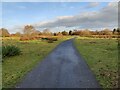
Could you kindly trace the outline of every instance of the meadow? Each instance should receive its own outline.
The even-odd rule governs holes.
[[[7,38],[3,38],[2,45],[14,45],[18,47],[22,51],[21,54],[21,55],[14,56],[8,57],[3,58],[2,69],[2,86],[3,88],[7,88],[14,87],[16,84],[17,83],[23,78],[26,73],[30,71],[33,67],[35,67],[37,63],[42,61],[42,59],[46,56],[60,43],[65,40],[69,39],[71,37],[67,37],[59,38],[58,41],[56,41],[52,43],[48,43],[48,42],[44,40],[44,41],[40,39],[41,40],[37,40],[23,41],[19,41],[19,38],[13,37],[5,37]]]
[[[107,39],[91,38],[87,37],[71,36],[64,36],[59,38],[57,39],[59,40],[52,42],[54,43],[49,43],[45,40],[40,40],[42,39],[36,40],[22,41],[18,40],[21,38],[15,37],[10,37],[2,38],[2,45],[14,45],[18,47],[19,47],[22,52],[20,55],[8,57],[3,58],[2,67],[2,86],[3,88],[7,88],[14,87],[25,75],[26,74],[30,71],[40,62],[59,44],[64,41],[71,38],[76,37],[76,38],[74,41],[74,43],[80,54],[83,57],[90,68],[95,75],[100,84],[103,88],[114,88],[118,87],[118,46],[118,40],[116,39]]]
[[[91,69],[94,74],[95,74],[96,78],[99,82],[102,87],[105,88],[117,88],[118,86],[118,40],[116,39],[99,39],[83,38],[77,38],[74,43],[75,43],[76,48],[77,46],[78,51],[82,56],[85,60],[88,65]]]

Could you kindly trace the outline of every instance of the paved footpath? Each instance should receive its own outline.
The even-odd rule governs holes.
[[[71,39],[66,41],[65,41],[58,45],[45,59],[41,62],[30,72],[26,75],[24,79],[15,87],[18,88],[100,88],[100,86],[97,81],[95,77],[88,66],[84,60],[77,51],[73,44],[73,39]]]

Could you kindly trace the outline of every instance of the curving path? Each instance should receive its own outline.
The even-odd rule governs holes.
[[[100,87],[95,77],[91,71],[86,63],[77,51],[73,44],[73,39],[71,39],[63,42],[54,49],[46,58],[35,67],[32,71],[28,73],[25,77],[16,87],[17,88],[98,88]]]

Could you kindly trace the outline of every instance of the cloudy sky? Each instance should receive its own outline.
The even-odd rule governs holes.
[[[18,31],[20,31],[21,32],[24,26],[25,25],[30,24],[34,26],[37,30],[42,30],[46,28],[49,28],[50,30],[55,32],[63,30],[83,29],[100,30],[104,28],[108,28],[113,29],[111,28],[117,27],[117,23],[118,17],[117,19],[118,13],[118,4],[114,2],[3,2],[2,5],[2,26],[0,26],[8,29],[10,33],[14,33]]]

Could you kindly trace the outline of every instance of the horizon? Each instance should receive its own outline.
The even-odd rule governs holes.
[[[115,28],[119,25],[117,25],[118,18],[118,10],[117,12],[118,7],[117,2],[3,2],[2,5],[2,23],[3,21],[1,28],[7,28],[10,33],[21,32],[23,31],[24,25],[33,25],[37,30],[41,31],[47,28],[51,30],[51,32],[57,32],[65,30],[84,29],[97,30],[101,30],[106,28],[111,29]]]

